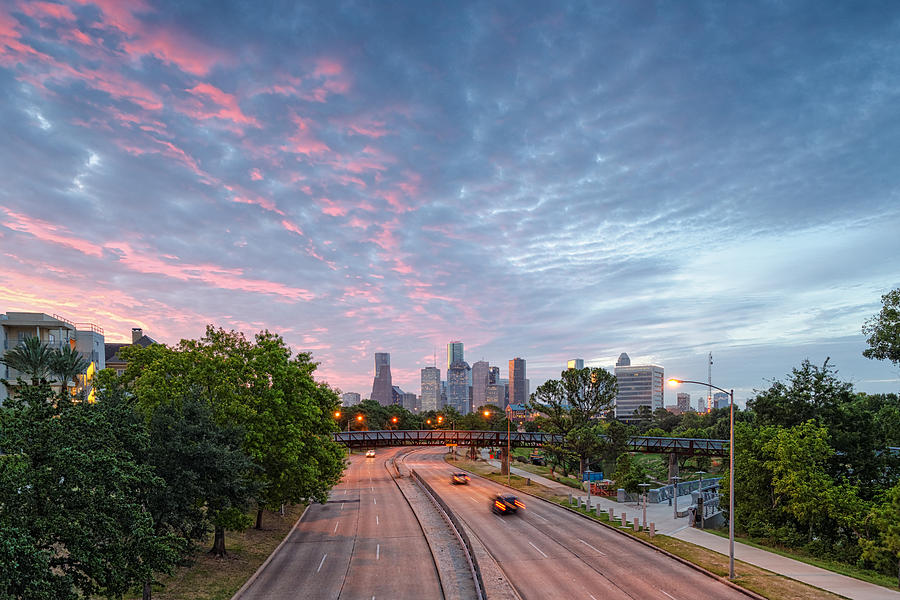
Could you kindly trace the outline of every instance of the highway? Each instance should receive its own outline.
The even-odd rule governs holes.
[[[408,454],[404,461],[422,476],[481,540],[500,565],[523,599],[583,599],[688,600],[703,598],[746,600],[746,595],[636,541],[557,506],[523,495],[526,509],[515,515],[500,516],[489,511],[490,499],[498,492],[509,489],[473,476],[470,484],[453,486],[449,480],[454,468],[443,461],[444,449],[424,449]]]
[[[323,600],[346,599],[350,600],[441,599],[442,591],[431,553],[417,519],[385,468],[385,461],[396,454],[400,449],[379,449],[375,459],[353,454],[343,480],[332,490],[328,503],[311,505],[288,539],[255,581],[240,595],[240,600],[285,600],[290,599]]]

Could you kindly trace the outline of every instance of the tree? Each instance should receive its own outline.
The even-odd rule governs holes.
[[[878,360],[888,360],[900,366],[900,287],[882,296],[882,308],[880,312],[866,321],[862,328],[863,334],[867,336],[867,343],[869,348],[862,352],[865,357]]]
[[[32,385],[38,385],[41,381],[45,381],[50,373],[53,362],[53,352],[47,345],[42,343],[37,337],[26,337],[23,342],[8,350],[0,358],[0,362],[31,377]]]
[[[292,354],[280,336],[264,330],[251,341],[241,333],[208,326],[204,337],[199,340],[182,340],[174,349],[155,344],[144,348],[133,346],[122,352],[130,363],[124,378],[145,414],[152,414],[155,407],[167,403],[179,405],[185,397],[198,397],[209,406],[215,422],[221,426],[242,428],[244,435],[242,448],[257,467],[255,473],[260,485],[257,495],[257,526],[262,527],[262,508],[274,508],[283,503],[310,500],[324,502],[329,489],[338,482],[344,467],[344,449],[332,440],[331,435],[337,428],[333,415],[340,403],[336,393],[325,384],[315,382],[312,376],[317,366],[308,353]],[[223,517],[237,514],[228,508],[219,522],[220,529],[240,522]],[[224,541],[217,540],[214,548],[224,549]]]
[[[45,384],[25,387],[0,410],[0,532],[8,544],[0,553],[15,554],[15,562],[25,564],[22,577],[36,576],[37,585],[51,597],[68,598],[74,589],[80,597],[101,596],[114,599],[146,580],[153,572],[169,571],[177,559],[178,540],[173,535],[157,533],[144,503],[149,491],[163,483],[132,449],[145,450],[148,437],[141,421],[133,419],[130,407],[50,401],[50,388]],[[15,571],[11,581],[2,582],[5,588],[22,590],[31,585]]]
[[[90,364],[80,353],[69,345],[65,345],[60,349],[54,351],[51,358],[50,372],[61,381],[61,391],[67,390],[69,380],[75,380],[78,375],[84,373]]]
[[[549,433],[561,434],[565,441],[559,448],[549,444],[546,448],[560,460],[570,453],[578,458],[580,472],[585,469],[589,460],[595,456],[602,448],[599,429],[595,427],[602,415],[609,410],[616,396],[617,388],[615,376],[601,368],[586,368],[563,370],[560,380],[549,380],[537,388],[528,406],[529,410],[539,411],[544,415],[540,422],[543,429]]]

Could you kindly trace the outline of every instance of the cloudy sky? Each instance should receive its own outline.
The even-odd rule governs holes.
[[[280,332],[294,350],[309,350],[321,364],[318,374],[336,388],[370,394],[374,352],[390,352],[395,383],[418,393],[420,367],[446,363],[446,342],[462,339],[469,363],[484,358],[506,371],[509,358],[524,357],[532,386],[558,374],[568,358],[583,357],[589,365],[611,367],[620,353],[665,366],[667,375],[706,380],[706,353],[714,353],[713,382],[744,398],[808,358],[819,365],[830,355],[841,377],[870,392],[900,390],[900,368],[863,359],[862,322],[880,309],[880,296],[900,284],[900,7],[894,2],[842,3],[438,2],[175,2],[80,0],[66,3],[0,0],[0,309],[42,311],[102,325],[109,341],[127,340],[134,325],[166,344],[201,335],[206,322],[251,333],[264,328]]]

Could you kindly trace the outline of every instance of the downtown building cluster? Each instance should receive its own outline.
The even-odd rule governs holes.
[[[463,342],[451,341],[447,346],[447,359],[444,379],[441,370],[436,364],[422,368],[420,372],[420,394],[407,393],[393,383],[390,368],[390,353],[376,353],[371,398],[383,405],[399,405],[415,413],[452,408],[462,415],[468,414],[482,405],[492,405],[505,410],[508,405],[515,411],[524,411],[529,394],[529,382],[526,376],[526,360],[519,357],[508,360],[508,377],[501,377],[501,368],[481,359],[470,366],[465,359]],[[360,393],[348,392],[342,396],[344,406],[351,406],[360,402]]]
[[[376,353],[371,399],[383,405],[399,405],[415,413],[442,410],[450,406],[463,416],[484,405],[492,405],[504,410],[509,406],[514,413],[524,413],[530,397],[530,383],[526,376],[526,360],[518,357],[509,360],[505,377],[501,378],[501,368],[481,359],[470,366],[465,360],[463,342],[453,341],[447,344],[447,360],[443,379],[441,369],[435,363],[420,370],[420,394],[408,393],[392,383],[389,353]],[[626,421],[633,420],[642,406],[654,411],[663,408],[676,412],[690,411],[690,394],[678,394],[678,406],[665,406],[665,380],[663,367],[656,365],[632,365],[627,353],[622,353],[617,360],[614,371],[618,381],[618,391],[614,408],[614,417]],[[362,401],[359,393],[350,392],[343,394],[343,406],[352,406]],[[584,359],[576,358],[568,361],[566,369],[584,369]],[[707,412],[705,397],[698,405],[698,412]],[[717,407],[722,400],[716,398],[711,407]]]

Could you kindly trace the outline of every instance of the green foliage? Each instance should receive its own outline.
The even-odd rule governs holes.
[[[36,337],[26,337],[23,342],[7,350],[0,358],[0,362],[31,377],[32,385],[37,385],[41,382],[46,380],[50,373],[53,362],[53,351]]]
[[[150,466],[140,460],[148,441],[146,431],[125,405],[53,403],[48,386],[27,386],[2,408],[0,423],[0,452],[6,454],[0,462],[0,529],[3,551],[11,562],[24,565],[21,576],[33,581],[22,580],[18,571],[4,583],[7,590],[22,590],[36,585],[36,597],[70,597],[73,589],[80,595],[116,598],[155,572],[168,570],[178,557],[179,541],[173,535],[156,533],[152,518],[143,505],[149,491],[162,484]]]
[[[612,478],[615,482],[617,487],[623,489],[629,493],[637,493],[641,491],[640,484],[648,482],[647,473],[643,465],[634,459],[630,453],[624,452],[618,459],[616,463],[616,470]]]
[[[900,287],[882,296],[882,308],[880,312],[866,321],[862,328],[863,334],[867,336],[867,343],[869,348],[862,353],[865,357],[878,360],[888,360],[900,366]]]
[[[82,357],[80,353],[69,345],[66,345],[52,353],[50,371],[62,383],[62,389],[65,390],[69,381],[75,380],[78,375],[84,373],[88,367],[90,363]]]

